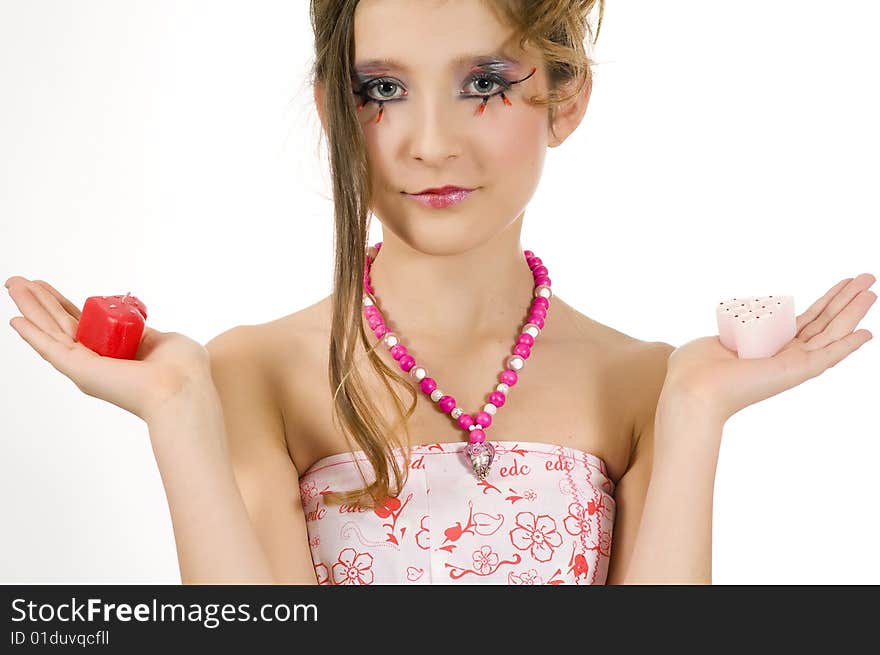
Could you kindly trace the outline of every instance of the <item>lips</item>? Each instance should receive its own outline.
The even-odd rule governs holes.
[[[474,190],[451,186],[447,186],[414,194],[404,194],[424,206],[438,209],[452,206],[458,204],[469,196]]]
[[[445,194],[460,191],[471,191],[474,189],[451,185],[447,185],[442,187],[428,188],[420,191],[412,195],[431,194]]]

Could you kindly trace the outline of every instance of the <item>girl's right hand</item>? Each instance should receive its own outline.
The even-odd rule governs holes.
[[[181,334],[173,332],[165,333],[146,326],[134,361],[101,356],[74,339],[81,311],[49,284],[41,280],[30,281],[15,275],[5,283],[10,295],[23,315],[12,319],[9,323],[29,345],[56,369],[72,380],[81,391],[90,396],[107,401],[147,421],[166,402],[194,383],[210,382],[210,357],[205,347]]]

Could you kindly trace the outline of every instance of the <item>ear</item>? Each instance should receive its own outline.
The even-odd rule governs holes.
[[[592,75],[580,93],[565,103],[554,107],[552,123],[553,131],[550,131],[548,143],[549,147],[556,147],[562,144],[581,122],[585,114],[591,94],[592,84]]]

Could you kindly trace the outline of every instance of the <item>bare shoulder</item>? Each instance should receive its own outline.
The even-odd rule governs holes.
[[[640,339],[600,323],[572,310],[574,321],[586,338],[585,342],[594,343],[606,356],[607,383],[614,389],[611,396],[617,399],[616,408],[628,421],[630,440],[625,452],[619,452],[619,458],[613,460],[611,475],[615,482],[616,513],[612,541],[611,557],[606,583],[612,585],[621,584],[625,580],[639,527],[652,468],[653,452],[653,427],[657,404],[666,377],[667,361],[675,346],[665,342]]]
[[[284,415],[284,404],[290,400],[286,385],[290,380],[298,378],[300,372],[315,364],[326,346],[329,321],[329,308],[328,297],[280,318],[257,324],[243,324],[229,329],[213,338],[208,345],[212,353],[225,352],[234,357],[243,375],[247,374],[262,394],[261,400],[272,405],[279,415]]]
[[[553,301],[563,306],[578,334],[579,341],[587,347],[586,351],[592,356],[601,352],[606,363],[606,367],[620,403],[618,410],[630,418],[633,426],[633,448],[646,421],[653,418],[654,409],[665,379],[667,360],[675,346],[662,341],[648,341],[626,333],[588,317],[557,297]]]

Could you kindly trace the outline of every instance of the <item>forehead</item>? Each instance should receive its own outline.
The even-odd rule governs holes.
[[[439,70],[506,59],[518,64],[528,55],[518,47],[513,29],[501,23],[484,0],[361,0],[355,11],[354,38],[355,69],[359,72],[371,72],[398,71],[408,73],[418,70]]]

